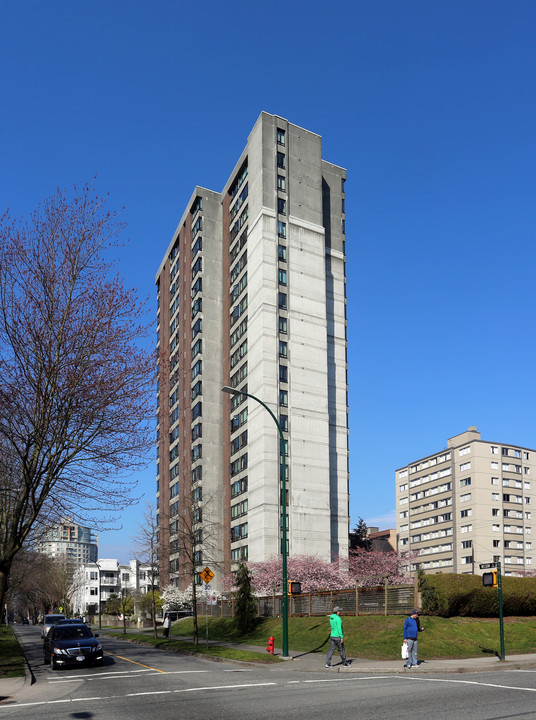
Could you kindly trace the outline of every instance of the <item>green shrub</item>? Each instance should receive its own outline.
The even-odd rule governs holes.
[[[441,575],[422,575],[419,584],[423,613],[443,617],[463,616],[488,618],[499,617],[499,597],[497,588],[483,587],[481,575],[439,574]],[[522,578],[502,577],[503,612],[504,616],[536,616],[536,577]]]

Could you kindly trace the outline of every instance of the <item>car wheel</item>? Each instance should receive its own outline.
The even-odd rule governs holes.
[[[55,671],[58,670],[58,666],[54,658],[52,656],[50,661],[51,665],[51,670]]]

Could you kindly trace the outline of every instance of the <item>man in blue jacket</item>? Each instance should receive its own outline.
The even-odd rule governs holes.
[[[408,651],[408,657],[405,666],[406,667],[418,668],[417,651],[417,643],[418,633],[423,631],[425,629],[420,627],[419,618],[419,612],[417,609],[413,609],[410,616],[405,620],[403,630],[403,639],[404,643],[407,643]]]

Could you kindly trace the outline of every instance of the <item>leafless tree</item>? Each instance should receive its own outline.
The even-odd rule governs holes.
[[[150,421],[153,358],[143,346],[148,330],[144,308],[134,291],[125,288],[121,279],[112,273],[114,263],[106,259],[111,249],[118,247],[118,236],[123,226],[89,185],[69,196],[60,190],[38,207],[27,220],[12,220],[8,213],[0,219],[0,604],[5,594],[13,561],[40,518],[54,521],[63,515],[102,524],[104,514],[112,515],[135,500],[132,496],[134,483],[126,478],[145,462],[151,444]]]
[[[151,503],[147,503],[145,512],[134,539],[136,559],[141,563],[147,565],[150,576],[151,590],[150,588],[151,600],[151,615],[153,623],[153,636],[157,638],[156,613],[156,596],[155,594],[158,589],[158,520],[155,507]]]
[[[182,589],[191,584],[192,588],[192,603],[194,634],[193,643],[199,644],[197,604],[198,587],[196,580],[198,575],[208,562],[215,569],[223,571],[221,543],[221,523],[213,517],[216,504],[212,496],[205,496],[202,500],[198,500],[195,490],[190,493],[185,493],[183,501],[179,504],[177,542],[179,557],[179,584]]]

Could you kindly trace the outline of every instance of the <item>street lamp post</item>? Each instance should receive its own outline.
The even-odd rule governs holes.
[[[278,430],[280,441],[280,447],[282,458],[282,469],[281,473],[282,489],[282,583],[282,612],[283,628],[282,657],[288,657],[288,616],[287,549],[286,517],[287,513],[286,490],[286,466],[285,445],[283,433],[280,423],[270,408],[264,402],[254,395],[236,389],[229,386],[224,386],[221,391],[233,395],[240,395],[248,397],[254,400],[266,409],[274,421]]]
[[[102,629],[102,617],[101,594],[101,569],[98,561],[95,562],[98,570],[98,600],[99,622],[99,630]]]

